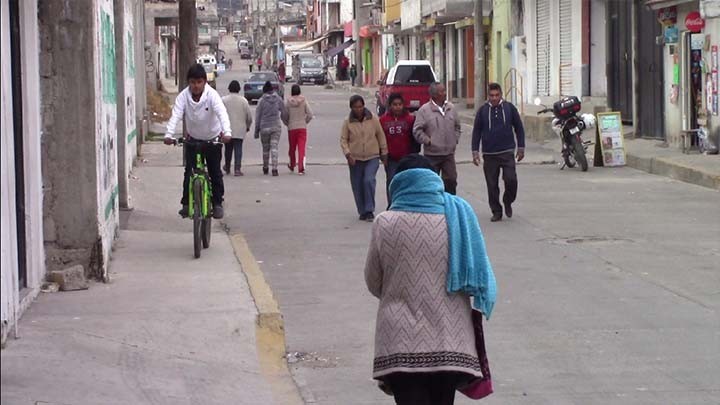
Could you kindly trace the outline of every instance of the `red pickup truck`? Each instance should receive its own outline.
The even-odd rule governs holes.
[[[377,82],[380,87],[376,94],[377,115],[383,115],[387,107],[387,101],[390,94],[395,93],[401,94],[405,102],[406,108],[410,111],[415,111],[430,100],[429,90],[430,84],[437,81],[435,74],[429,61],[423,60],[404,60],[398,62],[395,66],[391,68],[384,80]]]

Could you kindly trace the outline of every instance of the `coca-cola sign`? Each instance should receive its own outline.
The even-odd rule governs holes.
[[[698,11],[690,12],[685,19],[685,25],[688,30],[692,32],[699,32],[705,27],[705,22]]]

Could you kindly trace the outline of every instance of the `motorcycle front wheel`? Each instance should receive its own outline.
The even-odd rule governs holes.
[[[584,145],[579,137],[573,137],[572,140],[572,151],[571,151],[574,155],[575,160],[579,163],[583,172],[588,171],[588,163],[585,151]]]

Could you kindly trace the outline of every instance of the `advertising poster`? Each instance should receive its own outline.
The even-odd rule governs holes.
[[[597,124],[598,135],[601,151],[603,166],[624,166],[626,163],[626,157],[624,147],[624,139],[622,129],[621,112],[597,113],[598,126]]]

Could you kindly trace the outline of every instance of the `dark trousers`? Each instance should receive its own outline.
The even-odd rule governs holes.
[[[349,166],[351,185],[357,209],[359,215],[374,213],[375,207],[376,174],[379,167],[379,158],[375,158],[365,161],[357,160],[353,166]]]
[[[424,155],[431,163],[434,169],[441,177],[444,183],[445,188],[445,192],[455,195],[457,187],[457,171],[454,153],[453,155],[437,156],[432,156]]]
[[[506,206],[511,204],[516,200],[518,184],[516,169],[516,163],[513,151],[504,153],[488,155],[488,154],[483,155],[483,166],[488,192],[488,199],[490,208],[493,214],[498,214],[502,215],[502,207],[499,200],[500,193],[499,186],[499,176],[502,168],[502,176],[505,187],[503,198],[503,202]]]
[[[386,185],[387,203],[388,203],[387,207],[389,208],[391,204],[391,196],[389,188],[392,180],[397,171],[399,165],[399,161],[396,161],[388,157],[385,167],[386,177]]]
[[[460,382],[468,379],[460,373],[448,372],[433,372],[431,373],[395,373],[391,374],[385,378],[385,382],[389,385],[393,393],[397,405],[451,405],[454,403],[455,393]]]
[[[234,152],[235,162],[235,168],[240,170],[242,161],[242,157],[243,139],[237,138],[233,138],[230,143],[224,144],[225,154],[225,166],[229,168],[231,164]]]
[[[189,181],[196,163],[196,152],[197,148],[201,148],[205,158],[205,164],[211,181],[212,189],[212,203],[215,205],[221,205],[223,201],[224,191],[223,177],[221,169],[222,151],[222,146],[218,145],[204,144],[199,146],[188,144],[184,144],[185,154],[185,166],[183,186],[183,193],[181,201],[181,205],[188,205],[188,195]]]

